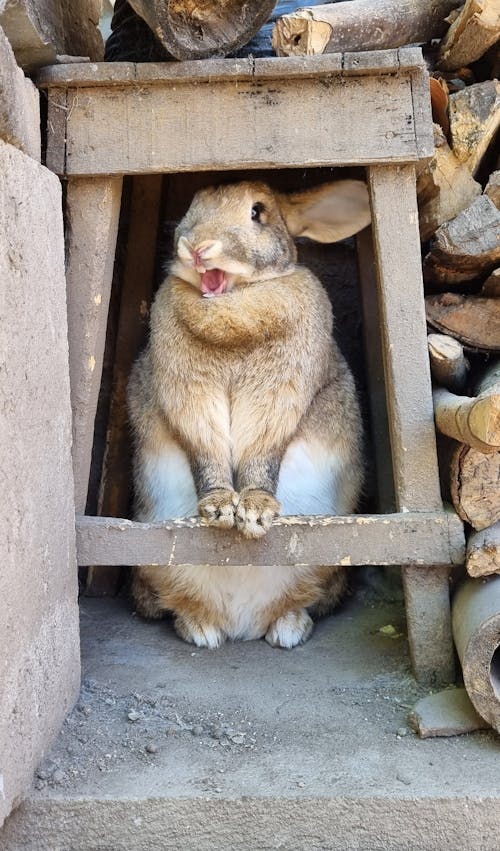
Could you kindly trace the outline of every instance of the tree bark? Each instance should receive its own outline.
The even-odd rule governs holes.
[[[446,16],[459,5],[461,0],[363,0],[352,0],[348,2],[335,3],[306,8],[282,17],[277,23],[273,35],[273,45],[278,55],[306,55],[338,52],[395,48],[409,43],[424,42],[443,36],[447,29]]]
[[[258,3],[241,0],[129,0],[131,6],[148,25],[156,37],[172,57],[182,60],[200,59],[216,56],[222,56],[246,44],[256,33],[272,13],[276,0],[264,0]]]

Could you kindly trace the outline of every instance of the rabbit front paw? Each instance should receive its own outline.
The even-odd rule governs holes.
[[[300,609],[295,611],[293,610],[275,620],[270,626],[265,636],[265,640],[273,647],[277,647],[289,649],[307,641],[313,629],[313,621],[305,609]]]
[[[177,634],[185,641],[200,647],[205,647],[211,649],[216,649],[222,645],[226,639],[224,632],[219,628],[215,626],[201,623],[190,617],[178,615],[175,620],[174,625]]]
[[[219,488],[211,491],[200,499],[198,505],[199,514],[208,521],[209,525],[227,529],[232,528],[235,524],[235,513],[238,502],[238,495],[231,489]]]
[[[236,525],[246,538],[259,538],[265,535],[271,525],[274,518],[278,515],[280,508],[280,502],[270,493],[261,489],[245,488],[240,493],[239,502],[236,511]]]

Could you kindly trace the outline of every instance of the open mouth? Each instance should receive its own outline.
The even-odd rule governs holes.
[[[206,271],[201,274],[201,289],[203,297],[211,297],[221,295],[226,292],[228,284],[228,279],[225,271],[216,268]]]

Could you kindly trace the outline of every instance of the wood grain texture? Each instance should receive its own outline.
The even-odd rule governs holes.
[[[228,53],[245,45],[267,20],[275,5],[275,0],[262,0],[258,3],[249,3],[244,0],[227,0],[223,3],[218,0],[206,0],[202,3],[191,0],[129,0],[130,6],[146,21],[150,28],[169,54],[179,60],[202,59]]]
[[[469,86],[451,95],[449,101],[450,135],[451,145],[455,155],[459,161],[466,164],[471,174],[475,174],[500,125],[500,82],[496,80],[486,80],[486,81]]]
[[[500,521],[495,524],[480,531],[476,531],[470,535],[467,542],[466,557],[466,567],[470,576],[475,577],[480,577],[500,573]]]
[[[429,296],[425,298],[427,320],[430,326],[439,332],[447,334],[458,340],[467,348],[487,352],[500,352],[500,302],[499,298],[471,295],[465,296],[454,293],[444,293],[436,296]]]
[[[428,346],[432,378],[439,385],[455,393],[459,393],[464,391],[469,371],[469,364],[465,356],[463,348],[459,341],[447,335],[433,333],[428,335]]]
[[[107,435],[98,501],[98,515],[121,517],[128,516],[132,486],[131,462],[132,451],[126,399],[127,384],[132,366],[145,340],[149,323],[149,309],[153,293],[156,253],[162,186],[162,175],[135,176],[132,186],[126,249],[120,299],[120,309],[116,337],[113,372],[113,387],[108,422]],[[89,567],[86,580],[86,595],[101,596],[117,593],[120,569],[104,568],[95,565]]]
[[[264,539],[250,542],[234,530],[225,531],[211,528],[199,519],[150,524],[111,518],[79,517],[77,521],[78,564],[127,565],[164,564],[168,566],[180,564],[244,565],[248,564],[270,566],[276,565],[323,564],[348,566],[364,564],[383,565],[405,562],[424,566],[428,564],[461,564],[464,558],[463,526],[453,512],[417,512],[409,514],[337,517],[302,517],[278,518]]]
[[[459,443],[452,452],[449,464],[449,482],[451,498],[456,511],[463,520],[477,530],[485,529],[500,520],[500,451],[486,454]]]
[[[67,195],[67,261],[66,265],[70,377],[73,418],[73,466],[75,481],[75,505],[78,512],[84,512],[89,477],[95,416],[101,378],[106,328],[120,207],[122,178],[69,180]]]
[[[484,453],[493,452],[500,450],[500,398],[499,387],[477,397],[460,396],[450,392],[442,387],[434,389],[433,396],[436,427],[440,432],[457,441],[462,442]]]
[[[500,39],[500,5],[497,0],[466,0],[465,4],[457,18],[451,25],[440,45],[439,67],[447,72],[469,65],[480,58],[496,42]]]
[[[368,51],[399,47],[406,44],[426,42],[443,35],[447,28],[445,18],[453,8],[459,5],[459,0],[435,0],[431,4],[426,0],[357,0],[354,4],[350,2],[330,3],[296,10],[277,21],[273,35],[273,45],[278,55],[311,55],[331,52],[357,50],[362,45]]]
[[[368,170],[378,271],[379,300],[382,320],[384,355],[397,505],[399,509],[432,509],[441,506],[438,479],[429,362],[428,358],[422,281],[420,267],[420,249],[416,203],[414,171],[411,166],[399,167],[373,167]]]
[[[410,72],[400,66],[396,75],[393,66],[371,73],[366,66],[352,73],[327,56],[317,67],[308,60],[215,60],[208,74],[191,62],[159,69],[156,65],[140,66],[140,76],[135,75],[138,67],[126,64],[106,71],[101,81],[87,70],[75,75],[75,65],[69,69],[66,137],[66,173],[74,175],[151,173],[200,170],[360,164],[376,162],[411,161],[430,155],[433,149],[429,119],[430,107],[425,111],[419,89],[425,89],[428,102],[427,73],[420,66]],[[61,169],[61,156],[52,157],[53,150],[64,143],[61,139],[49,145],[49,167]],[[211,115],[211,128],[207,133],[207,115]],[[61,78],[51,73],[51,85]],[[370,132],[366,132],[368,113],[370,117]]]

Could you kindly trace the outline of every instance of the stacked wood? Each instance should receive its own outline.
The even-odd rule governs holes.
[[[31,71],[41,66],[54,63],[58,57],[74,56],[87,57],[94,61],[100,61],[103,57],[103,41],[98,26],[101,10],[101,0],[81,0],[77,3],[67,0],[0,0],[0,23],[12,47],[18,63],[23,69]]]
[[[490,47],[500,39],[500,5],[497,0],[467,0],[460,13],[452,23],[440,46],[439,67],[445,70],[454,70],[468,65],[482,57]]]
[[[453,151],[458,160],[466,165],[470,172],[475,175],[486,152],[500,126],[500,82],[496,80],[489,80],[467,87],[451,95],[449,101],[450,138]]]
[[[434,409],[436,425],[440,432],[484,453],[500,450],[500,362],[496,362],[485,373],[477,388],[477,393],[474,397],[456,395],[443,387],[434,389]]]
[[[466,555],[466,565],[469,575],[473,577],[480,577],[500,573],[500,521],[486,529],[471,534],[468,540]]]
[[[458,515],[475,530],[484,530],[500,520],[500,452],[483,453],[464,444],[458,444],[449,442],[450,450],[447,455],[447,463],[443,472],[443,478],[448,477],[448,494]],[[444,458],[441,452],[439,458]]]
[[[476,710],[495,730],[500,731],[500,698],[498,689],[500,661],[500,577],[493,576],[485,582],[475,582],[469,579],[460,587],[455,596],[452,607],[452,624],[455,643],[462,666],[465,688]]]
[[[472,176],[467,166],[459,161],[449,146],[442,128],[435,123],[434,130],[435,153],[431,160],[418,175],[417,184],[417,192],[419,207],[419,219],[420,235],[423,242],[429,240],[440,225],[452,219],[472,202],[481,192],[481,186]]]
[[[464,390],[466,384],[469,366],[463,347],[459,341],[449,336],[442,334],[433,333],[428,335],[428,344],[432,378],[439,385],[452,392],[458,393]]]
[[[443,224],[436,231],[431,249],[424,261],[424,278],[426,282],[450,287],[484,278],[500,264],[500,212],[489,196],[483,194],[475,199],[469,206],[450,221]]]
[[[198,3],[193,0],[129,0],[130,5],[145,22],[163,47],[172,56],[181,60],[206,58],[212,56],[224,55],[246,44],[267,20],[276,4],[276,0],[262,0],[258,3],[250,3],[245,0],[227,0],[223,3],[218,0],[206,0],[202,3]]]
[[[347,2],[332,3],[300,9],[278,20],[273,33],[273,45],[277,55],[310,55],[315,54],[396,48],[406,44],[428,41],[443,36],[447,29],[446,16],[460,4],[460,0],[436,0],[431,4],[425,0],[351,0]]]

